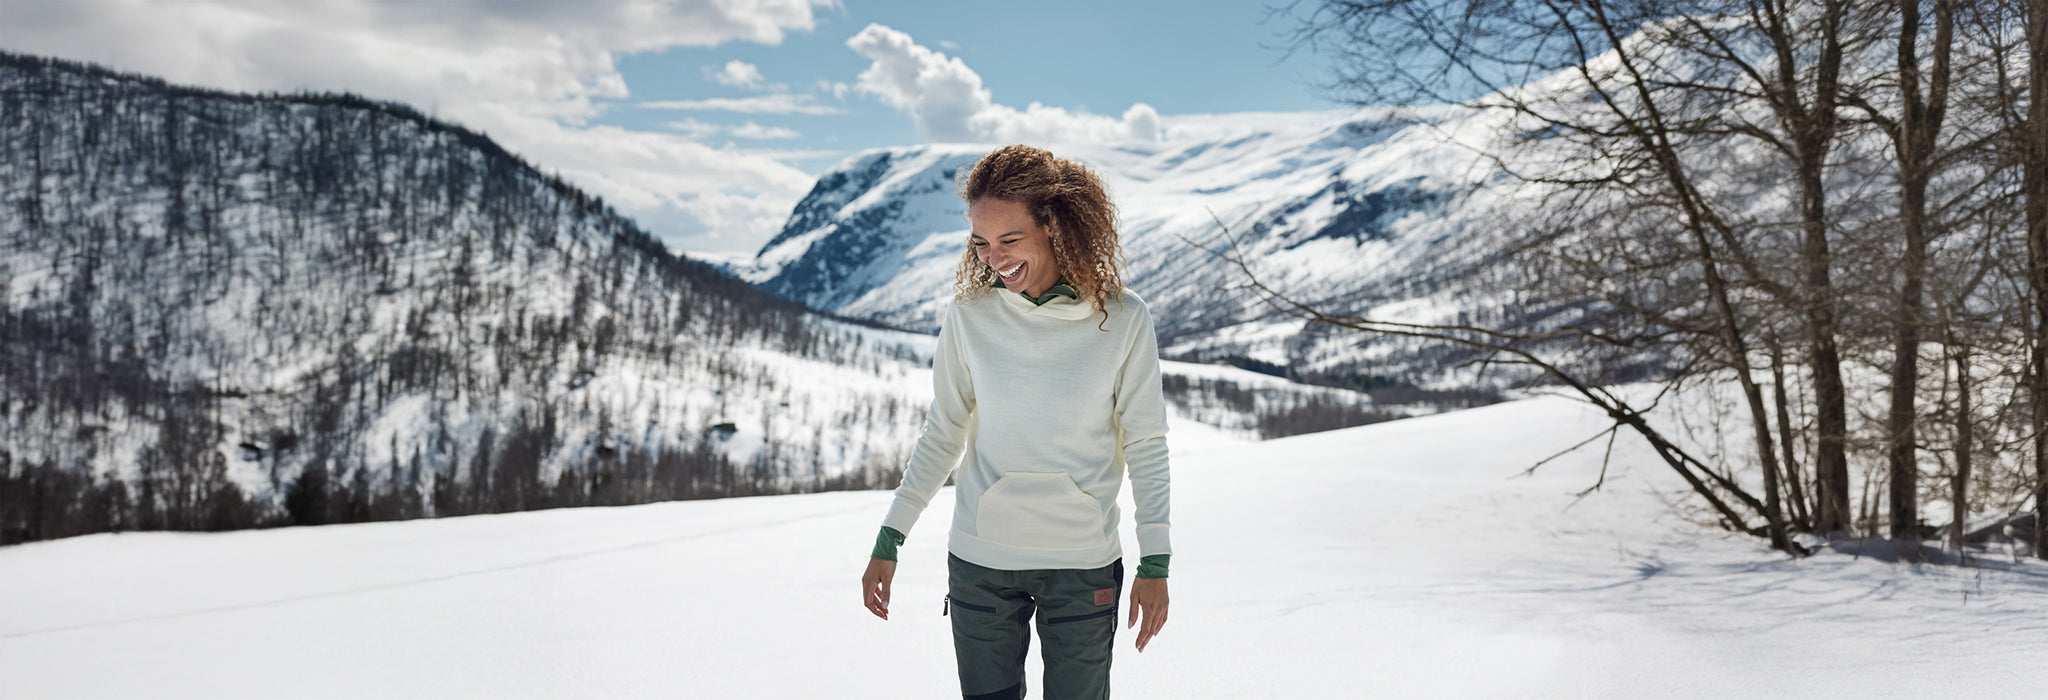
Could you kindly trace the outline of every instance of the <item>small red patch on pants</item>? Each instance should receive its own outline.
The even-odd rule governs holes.
[[[1099,589],[1094,592],[1094,604],[1099,606],[1112,604],[1115,599],[1115,589]]]

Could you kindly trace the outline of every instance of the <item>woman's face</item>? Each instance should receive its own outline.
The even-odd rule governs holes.
[[[982,263],[994,269],[1007,289],[1037,296],[1042,294],[1059,280],[1061,271],[1054,259],[1049,232],[1035,223],[1023,203],[985,197],[974,202],[967,208],[971,231],[970,244]]]

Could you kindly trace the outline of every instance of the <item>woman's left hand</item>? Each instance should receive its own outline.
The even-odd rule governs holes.
[[[1142,616],[1142,625],[1139,629],[1136,644],[1137,651],[1142,652],[1152,637],[1159,633],[1167,619],[1169,598],[1167,580],[1162,578],[1158,579],[1138,578],[1132,583],[1130,611],[1127,628],[1138,625]]]
[[[862,578],[861,585],[865,607],[873,614],[882,619],[887,620],[891,584],[898,562],[890,560],[871,558]]]

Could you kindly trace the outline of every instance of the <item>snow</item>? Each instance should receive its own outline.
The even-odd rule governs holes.
[[[1161,360],[1161,374],[1186,376],[1192,379],[1202,379],[1232,382],[1250,388],[1256,388],[1297,391],[1313,390],[1312,386],[1290,381],[1284,378],[1227,365]]]
[[[2039,687],[2048,567],[2029,561],[1979,569],[1900,565],[1828,552],[1798,561],[1693,521],[1680,482],[1625,435],[1601,491],[1574,502],[1601,472],[1600,443],[1522,475],[1527,466],[1604,428],[1599,412],[1561,397],[1541,396],[1486,407],[1259,443],[1202,440],[1175,424],[1173,618],[1143,655],[1120,633],[1114,684],[1122,698],[1461,697],[1999,697]],[[144,533],[100,535],[0,548],[0,672],[6,697],[947,697],[956,693],[947,620],[939,616],[950,494],[941,494],[905,544],[889,622],[872,619],[859,605],[856,580],[890,493],[846,492],[212,534]]]

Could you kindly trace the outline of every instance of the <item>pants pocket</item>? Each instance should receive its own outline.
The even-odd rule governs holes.
[[[1069,475],[1063,472],[1008,472],[984,493],[977,503],[977,536],[990,541],[1014,546],[1043,549],[1078,549],[1102,545],[1105,539],[1105,516],[1098,500],[1082,491]]]
[[[993,615],[999,612],[996,607],[976,604],[962,601],[955,597],[949,594],[947,597],[948,607],[961,609],[967,611]]]

